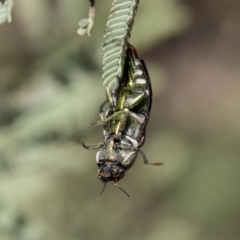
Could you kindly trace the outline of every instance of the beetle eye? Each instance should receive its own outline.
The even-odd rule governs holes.
[[[120,171],[122,172],[119,172],[118,178],[120,179],[124,177],[125,173],[125,171]]]

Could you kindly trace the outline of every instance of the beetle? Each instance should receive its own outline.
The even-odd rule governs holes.
[[[153,163],[148,161],[144,153],[139,148],[144,144],[146,128],[150,115],[152,99],[152,93],[151,84],[147,69],[143,60],[138,57],[136,49],[132,45],[128,44],[127,53],[124,69],[124,74],[121,80],[119,78],[119,86],[117,91],[111,92],[107,88],[107,99],[100,107],[99,111],[101,120],[91,125],[92,126],[96,126],[103,125],[103,142],[91,145],[87,145],[75,136],[73,139],[81,145],[89,150],[100,149],[96,155],[96,159],[98,167],[97,174],[99,179],[106,185],[107,182],[111,181],[116,185],[117,182],[124,177],[126,171],[132,167],[137,157],[138,153],[142,154],[144,164],[158,166],[163,164],[161,163]],[[104,112],[103,108],[109,103],[108,109]],[[123,191],[129,196],[124,190],[118,187]]]

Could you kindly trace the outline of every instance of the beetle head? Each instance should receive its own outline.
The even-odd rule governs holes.
[[[113,162],[104,162],[103,164],[99,165],[97,172],[98,178],[103,182],[107,182],[111,181],[115,183],[116,182],[117,182],[124,177],[125,173],[125,169],[121,164]]]

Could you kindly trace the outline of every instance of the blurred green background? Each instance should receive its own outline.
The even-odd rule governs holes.
[[[165,166],[158,167],[144,166],[141,157],[118,185],[125,189],[131,196],[130,200],[112,184],[108,184],[103,195],[99,195],[103,185],[97,178],[96,173],[95,151],[87,151],[70,140],[71,135],[76,133],[89,144],[103,140],[101,127],[89,128],[89,124],[98,120],[98,109],[105,96],[101,78],[101,54],[102,38],[112,1],[97,0],[95,23],[91,38],[77,36],[78,21],[87,16],[89,4],[88,0],[44,0],[38,1],[22,0],[15,2],[13,13],[13,23],[0,26],[0,240],[83,240],[87,239],[118,240],[176,240],[240,240],[240,193],[239,189],[240,171],[240,5],[238,0],[187,0],[183,1],[171,0],[141,0],[132,34],[131,42],[138,50],[140,56],[145,60],[151,76],[154,95],[151,117],[147,130],[146,143],[142,149],[150,161],[162,161]]]

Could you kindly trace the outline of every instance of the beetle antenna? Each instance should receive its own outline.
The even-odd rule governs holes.
[[[104,191],[106,187],[107,182],[104,182],[104,185],[102,190],[100,194],[101,196]]]
[[[131,196],[123,189],[119,186],[118,186],[116,182],[113,184],[118,187],[118,189],[122,191],[124,193],[129,197]]]

